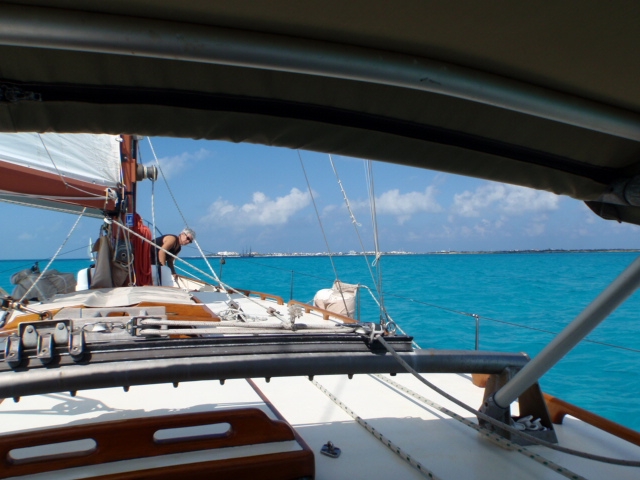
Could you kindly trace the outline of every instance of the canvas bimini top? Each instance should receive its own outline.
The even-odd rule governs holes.
[[[545,0],[533,3],[459,1],[455,3],[409,0],[400,3],[381,0],[269,1],[134,0],[102,2],[24,0],[0,3],[0,132],[78,132],[189,137],[267,144],[386,161],[537,188],[583,200],[602,217],[640,224],[638,162],[640,158],[640,64],[636,57],[640,38],[640,7],[634,2],[564,1]]]

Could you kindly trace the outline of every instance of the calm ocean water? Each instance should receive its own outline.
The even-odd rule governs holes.
[[[423,348],[473,349],[475,345],[475,319],[468,314],[480,315],[480,350],[525,352],[533,357],[619,274],[637,257],[637,253],[590,253],[480,254],[388,256],[382,258],[382,282],[385,293],[384,301],[391,318]],[[544,391],[632,428],[640,431],[640,294],[636,293],[547,374],[540,380]],[[209,259],[211,266],[224,282],[236,287],[278,294],[287,300],[292,296],[301,301],[310,301],[317,290],[330,287],[335,277],[329,257],[256,257],[252,258],[228,258],[223,266],[218,259]],[[362,256],[334,257],[338,277],[345,282],[375,286]],[[0,261],[0,286],[11,293],[10,275],[32,265],[31,261]],[[365,289],[361,296],[362,320],[377,321],[378,308]],[[51,267],[63,272],[74,272],[89,265],[89,260],[59,260]],[[208,272],[209,268],[202,259],[188,259],[197,267]]]

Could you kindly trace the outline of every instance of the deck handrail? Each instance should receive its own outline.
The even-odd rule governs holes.
[[[124,419],[93,424],[56,427],[44,430],[15,433],[0,436],[0,476],[20,476],[99,464],[178,454],[259,444],[276,444],[280,442],[295,441],[293,428],[285,421],[272,419],[258,407]],[[269,455],[239,458],[241,465],[236,465],[233,458],[191,464],[199,474],[205,473],[215,478],[218,467],[223,471],[231,469],[240,478],[249,478],[258,473],[251,463],[257,460],[260,468],[265,469],[265,462],[272,467],[277,466],[290,474],[282,474],[282,478],[306,477],[313,474],[313,453],[302,448],[301,450],[285,451]],[[12,453],[35,448],[80,441],[90,442],[88,446],[83,445],[79,450],[54,455],[46,454],[38,456],[36,452],[24,459],[13,458]],[[200,433],[195,430],[184,437],[162,439],[156,436],[162,431],[190,427],[204,427],[209,426],[222,426],[221,433]],[[135,469],[130,472],[124,472],[120,475],[133,475],[137,478],[155,478],[156,470]],[[188,462],[184,465],[173,466],[179,470],[190,466]],[[247,472],[252,472],[246,477],[240,475]]]
[[[324,320],[329,320],[330,316],[345,323],[353,324],[354,323],[358,323],[356,320],[350,317],[329,311],[316,306],[294,300],[290,300],[287,305],[297,305],[303,307],[305,313],[309,313],[312,311],[322,314]]]
[[[278,305],[284,305],[284,301],[282,297],[272,294],[250,290],[234,288],[227,289],[229,293],[239,293],[244,295],[248,297],[248,296],[252,295],[257,296],[262,300],[271,299],[276,301]]]

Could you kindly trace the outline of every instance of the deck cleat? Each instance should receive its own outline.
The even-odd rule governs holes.
[[[332,458],[337,458],[339,457],[341,453],[341,449],[337,447],[335,447],[333,443],[329,440],[321,449],[321,453]]]

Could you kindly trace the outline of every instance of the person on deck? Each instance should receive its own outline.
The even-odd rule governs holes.
[[[174,265],[174,257],[166,253],[165,250],[176,256],[177,256],[180,251],[182,246],[192,243],[196,235],[194,231],[190,228],[186,228],[178,235],[167,234],[156,238],[154,242],[159,248],[152,248],[151,260],[152,265],[160,265],[169,267],[173,276],[177,276]]]

